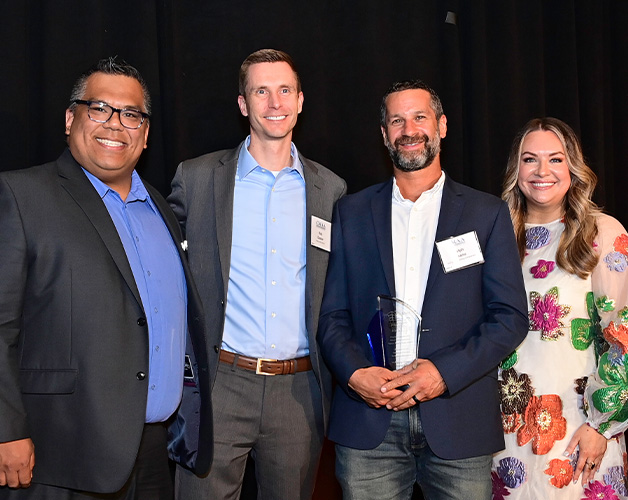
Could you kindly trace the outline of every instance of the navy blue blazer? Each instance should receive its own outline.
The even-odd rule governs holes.
[[[438,241],[473,231],[477,233],[485,263],[445,274],[435,245],[430,267],[422,312],[422,331],[418,357],[432,360],[447,384],[447,391],[439,397],[419,405],[420,418],[428,444],[436,455],[445,459],[458,459],[490,454],[504,448],[498,394],[497,365],[518,346],[528,332],[527,303],[514,232],[506,204],[496,197],[456,183],[447,177],[444,187],[436,237]],[[370,408],[347,384],[355,370],[374,365],[365,332],[377,308],[377,295],[395,295],[395,287],[391,230],[392,179],[339,200],[334,213],[332,228],[332,248],[320,318],[318,339],[323,355],[338,383],[333,397],[328,437],[338,444],[359,449],[373,449],[382,442],[390,423],[391,410]]]

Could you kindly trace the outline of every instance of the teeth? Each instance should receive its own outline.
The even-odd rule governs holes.
[[[534,186],[539,187],[548,187],[553,185],[555,183],[550,182],[547,182],[543,183],[533,183]]]
[[[286,115],[283,115],[279,116],[267,116],[266,119],[273,121],[277,121],[285,119],[288,116]]]
[[[115,147],[119,147],[124,145],[124,143],[117,141],[110,140],[99,138],[95,139],[100,143],[107,146]]]

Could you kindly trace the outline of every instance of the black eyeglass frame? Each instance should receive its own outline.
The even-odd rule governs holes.
[[[88,106],[88,118],[92,121],[99,123],[105,123],[109,121],[112,117],[114,113],[118,113],[120,118],[120,122],[122,126],[128,129],[135,130],[140,128],[146,119],[150,119],[150,115],[146,113],[136,109],[128,108],[116,108],[105,102],[100,101],[96,101],[76,99],[71,102],[74,104],[82,104]],[[109,107],[112,111],[108,118],[105,120],[99,120],[92,118],[90,112],[89,114],[89,109],[92,104],[98,104]],[[122,123],[121,113],[125,111],[131,111],[136,113],[140,113],[142,117],[140,124],[136,127],[130,127]]]

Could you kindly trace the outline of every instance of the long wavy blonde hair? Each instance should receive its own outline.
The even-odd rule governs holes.
[[[519,170],[523,141],[531,131],[549,131],[555,134],[563,146],[571,179],[570,186],[563,200],[565,230],[561,236],[556,258],[557,265],[569,273],[585,279],[596,266],[599,256],[594,252],[593,242],[597,234],[596,217],[601,211],[591,198],[597,182],[597,175],[586,165],[578,138],[572,129],[564,122],[556,118],[546,117],[532,119],[522,128],[513,141],[508,161],[504,180],[502,197],[508,204],[516,235],[521,261],[523,261],[526,249],[525,226],[527,215],[527,202],[518,184]]]

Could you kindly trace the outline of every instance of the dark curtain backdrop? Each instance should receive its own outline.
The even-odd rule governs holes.
[[[628,199],[626,195],[625,150],[628,140],[628,63],[628,1],[459,0],[341,1],[150,0],[102,1],[95,0],[1,1],[0,57],[2,61],[0,123],[3,171],[54,160],[64,148],[64,112],[75,77],[101,57],[117,54],[139,68],[149,83],[154,101],[148,149],[138,167],[142,175],[166,195],[177,164],[186,158],[237,145],[247,132],[247,123],[237,111],[237,74],[241,61],[255,49],[270,47],[286,50],[297,60],[306,101],[293,139],[301,151],[346,178],[350,193],[387,178],[392,171],[380,135],[378,117],[381,95],[394,80],[421,77],[440,93],[448,120],[448,134],[443,143],[443,165],[452,178],[482,190],[499,194],[505,162],[513,135],[530,118],[549,114],[567,121],[580,135],[586,156],[600,179],[595,200],[626,225],[628,221]]]

